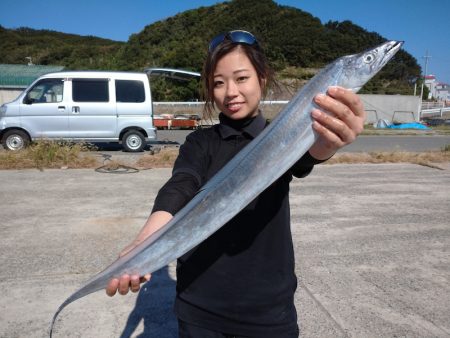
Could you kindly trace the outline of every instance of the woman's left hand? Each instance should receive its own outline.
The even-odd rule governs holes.
[[[320,106],[320,109],[314,109],[311,114],[314,120],[313,125],[314,130],[318,133],[319,137],[310,149],[309,152],[313,157],[319,160],[326,160],[335,154],[337,150],[353,142],[359,134],[363,131],[366,114],[364,107],[359,97],[351,91],[341,87],[328,87],[327,95],[319,94],[314,99],[316,104]]]

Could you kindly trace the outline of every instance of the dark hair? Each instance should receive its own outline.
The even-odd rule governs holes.
[[[273,71],[269,64],[263,51],[259,44],[250,45],[242,43],[236,43],[226,39],[216,47],[213,51],[209,52],[203,67],[202,76],[202,98],[205,103],[203,112],[205,118],[211,118],[215,108],[214,99],[214,72],[218,62],[223,57],[236,49],[242,50],[246,55],[255,69],[264,95],[266,94],[267,89],[273,81]]]

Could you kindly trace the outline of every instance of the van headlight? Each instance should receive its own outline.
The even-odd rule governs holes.
[[[0,105],[0,115],[4,115],[5,114],[7,110],[7,106],[6,105],[2,105],[1,107]]]

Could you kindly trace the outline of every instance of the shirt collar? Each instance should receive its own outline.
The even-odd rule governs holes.
[[[255,138],[264,129],[266,125],[266,121],[260,111],[257,116],[249,119],[241,120],[232,120],[222,113],[219,114],[219,122],[220,120],[219,128],[219,132],[222,138],[225,139],[232,136],[238,136],[244,134],[244,133],[248,135],[252,138]]]

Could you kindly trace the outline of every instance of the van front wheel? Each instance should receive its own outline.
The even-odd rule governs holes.
[[[29,145],[30,143],[30,139],[28,135],[24,131],[18,130],[8,130],[4,135],[2,141],[3,147],[7,150],[15,151],[23,149]]]
[[[122,141],[122,146],[125,152],[140,152],[144,150],[145,146],[145,139],[144,135],[140,132],[136,130],[130,130],[124,134]]]

